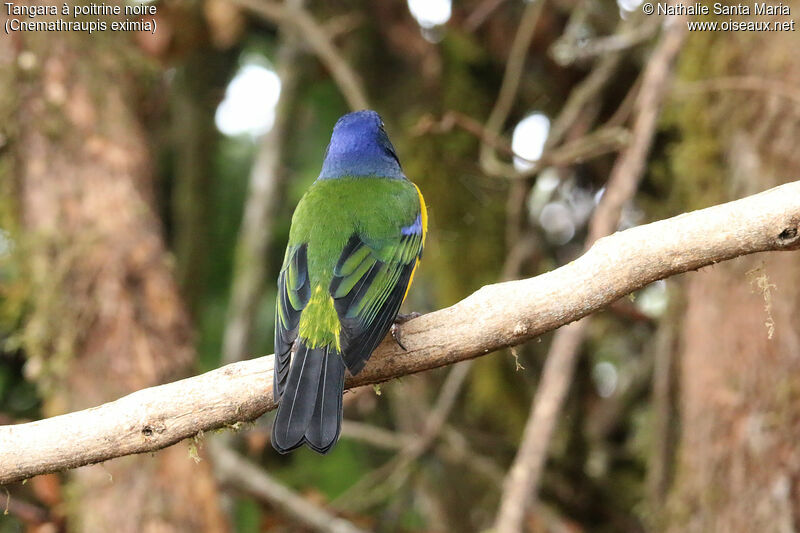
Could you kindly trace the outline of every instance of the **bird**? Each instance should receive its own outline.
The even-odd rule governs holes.
[[[420,261],[426,237],[428,217],[424,198],[419,188],[407,178],[380,116],[371,109],[344,114],[335,124],[319,175],[300,200],[293,214],[288,241],[277,283],[275,322],[273,398],[279,403],[271,434],[271,443],[277,452],[284,454],[305,445],[319,454],[327,454],[337,442],[341,429],[345,370],[355,376],[362,370],[372,353],[394,324]]]

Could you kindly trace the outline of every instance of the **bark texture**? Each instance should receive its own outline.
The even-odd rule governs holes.
[[[796,182],[741,200],[623,231],[599,240],[586,254],[565,266],[537,277],[486,286],[453,306],[412,320],[402,326],[400,335],[405,351],[388,335],[362,372],[346,381],[347,388],[375,383],[485,355],[501,348],[521,344],[545,332],[578,319],[658,279],[759,251],[796,249],[800,244],[800,182]],[[26,424],[0,427],[0,483],[16,481],[38,474],[66,469],[125,455],[157,450],[204,431],[253,419],[275,407],[271,394],[273,356],[228,365],[203,375],[133,393],[118,400],[90,409]]]
[[[14,143],[18,158],[15,177],[19,216],[31,285],[30,312],[24,335],[29,377],[41,385],[49,415],[81,409],[187,374],[194,358],[189,320],[177,292],[152,205],[150,156],[136,110],[139,69],[151,69],[120,34],[28,34],[13,37],[15,62],[3,66],[10,71],[19,100],[15,115]],[[70,527],[83,532],[215,531],[226,530],[207,462],[196,464],[182,447],[157,456],[140,456],[75,471],[71,479],[73,499],[69,503]]]
[[[681,382],[682,434],[679,470],[675,490],[679,498],[675,518],[678,530],[705,531],[758,531],[771,532],[794,531],[800,520],[800,417],[800,388],[797,378],[800,373],[800,335],[796,322],[800,306],[800,294],[796,281],[800,273],[796,259],[789,257],[770,257],[739,261],[702,272],[688,280],[687,293],[688,306],[684,321]],[[770,314],[765,311],[767,298],[772,302]]]

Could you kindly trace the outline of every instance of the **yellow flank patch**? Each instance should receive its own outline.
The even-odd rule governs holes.
[[[299,336],[309,348],[333,345],[337,351],[341,351],[340,335],[341,331],[341,325],[334,306],[333,298],[318,284],[313,290],[308,303],[302,313],[299,324]]]
[[[404,294],[403,299],[401,303],[404,302],[407,296],[414,278],[415,273],[419,264],[419,259],[415,259],[415,263],[410,276],[409,281]]]
[[[424,247],[427,231],[428,219],[427,210],[424,198],[418,186],[414,184],[419,197],[421,213],[422,233],[422,244]],[[419,259],[416,259],[414,267],[413,267],[405,293],[403,297],[403,302],[405,301],[414,278],[417,268],[419,265]]]
[[[422,242],[424,247],[427,231],[428,219],[427,210],[424,198],[418,186],[415,183],[414,185],[418,193],[420,204],[421,213],[422,233]]]

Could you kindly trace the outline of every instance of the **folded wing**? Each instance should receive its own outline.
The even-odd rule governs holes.
[[[274,342],[275,358],[273,393],[276,402],[280,399],[285,389],[290,365],[292,347],[297,337],[301,312],[308,303],[310,296],[310,283],[308,275],[307,258],[307,244],[301,244],[287,248],[282,268],[278,280],[278,289],[275,322],[275,338]]]
[[[423,240],[422,226],[416,220],[412,225],[402,228],[398,238],[378,243],[369,243],[356,234],[349,239],[334,269],[330,290],[342,328],[342,351],[346,366],[353,375],[357,374],[363,367],[371,354],[389,330],[404,299],[415,268],[422,252]]]

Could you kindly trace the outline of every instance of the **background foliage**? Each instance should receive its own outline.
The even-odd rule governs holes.
[[[47,240],[29,228],[33,207],[23,198],[36,185],[26,179],[25,131],[40,131],[53,147],[69,147],[73,127],[55,106],[41,123],[30,122],[32,94],[46,85],[48,64],[64,61],[75,80],[101,101],[110,97],[109,82],[125,89],[120,115],[99,111],[92,126],[101,137],[115,115],[136,124],[147,200],[191,326],[192,366],[176,373],[199,372],[222,365],[234,279],[255,267],[265,276],[263,294],[256,290],[247,355],[272,353],[274,286],[294,206],[318,173],[333,123],[349,109],[348,99],[302,28],[293,24],[298,9],[309,17],[361,83],[370,107],[381,112],[407,174],[425,192],[431,223],[424,260],[404,309],[423,313],[452,304],[489,282],[537,275],[570,261],[582,251],[590,218],[624,143],[612,142],[521,178],[522,166],[504,176],[488,171],[480,156],[481,143],[499,145],[497,156],[513,170],[510,148],[516,125],[533,114],[544,115],[552,127],[589,77],[607,70],[563,132],[564,143],[582,140],[602,126],[629,129],[637,113],[632,105],[662,30],[659,21],[622,2],[546,0],[538,16],[511,108],[496,133],[485,127],[503,85],[515,36],[531,5],[521,1],[459,0],[437,25],[414,17],[406,1],[327,0],[287,1],[278,17],[250,2],[166,0],[158,3],[159,32],[110,39],[71,35],[23,36],[0,49],[0,172],[0,423],[15,423],[61,412],[71,404],[56,391],[71,386],[69,376],[95,333],[88,333],[103,302],[72,291],[86,272],[76,266],[89,245],[70,238]],[[591,323],[548,458],[537,501],[525,520],[529,531],[749,530],[738,519],[763,496],[736,491],[752,475],[767,496],[763,532],[800,521],[800,464],[793,449],[798,426],[796,291],[784,289],[798,274],[794,263],[748,260],[694,274],[700,280],[687,289],[684,277],[656,284],[598,314]],[[475,361],[461,386],[454,407],[430,448],[410,462],[396,461],[405,441],[420,438],[451,369],[442,369],[346,395],[345,418],[353,421],[332,453],[322,458],[304,449],[282,458],[269,446],[270,415],[220,438],[314,506],[324,507],[370,531],[478,531],[491,526],[501,497],[503,476],[516,454],[552,335],[548,335],[519,348]],[[622,210],[620,229],[757,192],[798,174],[796,149],[800,71],[796,34],[740,34],[690,33],[678,57],[637,193]],[[0,518],[0,531],[92,530],[78,502],[89,484],[61,474],[10,488],[10,515]],[[225,527],[233,531],[296,531],[304,527],[281,511],[281,505],[232,484],[213,484],[204,495],[225,511]],[[250,80],[256,98],[237,97],[239,124],[263,112],[274,119],[236,133],[219,131],[221,106],[244,71],[254,67],[295,79],[280,95]],[[259,157],[274,158],[266,177],[273,185],[262,234],[266,253],[250,260],[242,242],[242,223]],[[765,345],[763,293],[750,288],[753,267],[778,280],[772,310],[777,337]],[[162,519],[168,531],[199,530],[175,515]],[[770,371],[788,376],[773,400],[768,386]],[[691,381],[705,369],[721,379],[706,389]],[[33,257],[51,257],[53,268],[42,278]],[[545,141],[529,137],[519,141],[527,154]],[[739,299],[727,298],[720,277],[737,288]],[[767,449],[783,451],[776,462],[760,462]],[[280,126],[281,148],[264,130]],[[755,450],[754,432],[772,444]],[[720,330],[732,341],[715,349]],[[744,350],[766,357],[736,359]],[[729,316],[750,316],[733,328]],[[618,48],[604,48],[610,36],[618,38]],[[64,56],[61,49],[93,51]],[[82,371],[100,384],[108,378]]]

